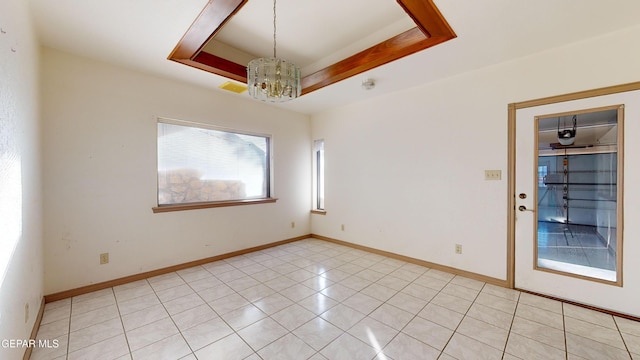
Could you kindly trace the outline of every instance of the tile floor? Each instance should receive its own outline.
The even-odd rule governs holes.
[[[601,235],[597,233],[596,227],[572,224],[555,223],[543,221],[538,221],[538,266],[546,268],[615,282],[618,277],[616,269],[617,261],[615,251],[615,231],[611,231],[613,242],[608,248],[606,242]]]
[[[59,348],[35,348],[31,359],[224,359],[314,359],[395,359],[640,359],[640,323],[496,286],[390,258],[314,239],[308,239],[47,304],[37,339],[58,339]]]

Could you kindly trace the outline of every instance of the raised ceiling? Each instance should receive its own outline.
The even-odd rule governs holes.
[[[345,7],[337,0],[311,0],[303,5],[293,0],[280,0],[280,6],[286,9],[285,16],[279,18],[280,34],[284,34],[285,54],[280,56],[302,67],[302,94],[305,94],[449,40],[457,36],[431,0],[367,0],[353,0]],[[227,0],[210,0],[170,55],[168,59],[241,82],[246,82],[246,65],[252,58],[271,56],[273,20],[269,1]],[[345,31],[327,31],[331,26]],[[303,31],[307,36],[301,37]]]

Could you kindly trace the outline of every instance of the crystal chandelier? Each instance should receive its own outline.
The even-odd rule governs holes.
[[[299,68],[294,64],[283,59],[276,58],[276,0],[274,0],[273,11],[273,26],[274,30],[273,39],[273,57],[267,58],[258,58],[249,62],[247,69],[247,82],[249,95],[254,98],[262,101],[275,102],[284,102],[300,96],[301,92],[301,74]]]

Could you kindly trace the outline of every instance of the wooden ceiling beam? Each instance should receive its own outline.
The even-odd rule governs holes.
[[[432,0],[395,0],[416,23],[416,27],[362,51],[316,72],[303,77],[302,82],[302,95],[306,94],[393,61],[452,39],[457,36],[435,5]],[[206,52],[202,50],[209,40],[214,37],[227,21],[245,5],[248,0],[210,0],[169,56],[169,60],[175,61],[241,82],[246,82],[246,65],[237,63]]]

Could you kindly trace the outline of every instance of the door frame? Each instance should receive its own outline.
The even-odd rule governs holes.
[[[508,125],[507,129],[508,139],[507,159],[508,163],[507,170],[507,279],[506,281],[509,288],[515,289],[515,275],[516,268],[515,264],[516,202],[516,196],[515,192],[516,184],[516,113],[518,109],[533,107],[576,100],[632,91],[640,90],[640,82],[629,83],[554,96],[530,100],[508,104]]]

